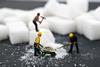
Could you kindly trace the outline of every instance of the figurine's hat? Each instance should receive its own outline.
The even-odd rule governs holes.
[[[69,33],[68,37],[69,36],[71,38],[75,35],[73,33]]]
[[[37,35],[40,36],[42,35],[42,32],[38,32]]]

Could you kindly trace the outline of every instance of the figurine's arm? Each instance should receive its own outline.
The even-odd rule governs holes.
[[[42,20],[38,22],[41,24],[43,20],[44,19],[46,18],[42,16],[39,16],[43,19]]]

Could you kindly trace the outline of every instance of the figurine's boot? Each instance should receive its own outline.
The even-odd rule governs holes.
[[[38,56],[38,55],[35,51],[34,56]]]
[[[71,49],[70,51],[69,49],[68,53],[72,53]]]

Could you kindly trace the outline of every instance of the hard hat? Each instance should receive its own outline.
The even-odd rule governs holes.
[[[41,36],[42,34],[42,32],[38,32],[38,34],[36,35]]]
[[[73,33],[69,33],[68,37],[69,36],[71,38],[75,35]]]

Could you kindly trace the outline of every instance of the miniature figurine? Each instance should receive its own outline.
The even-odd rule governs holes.
[[[39,49],[40,41],[40,37],[42,36],[42,32],[38,32],[37,35],[36,39],[35,37],[34,46],[34,56],[38,56],[40,53],[40,47]]]
[[[79,52],[78,43],[77,42],[77,38],[75,34],[73,33],[69,33],[68,35],[70,42],[70,51],[69,49],[68,53],[72,53],[73,47],[75,44],[77,51],[78,54]]]
[[[45,18],[41,16],[40,15],[40,13],[37,13],[37,14],[33,20],[33,24],[35,25],[36,32],[38,32],[39,31],[37,22],[38,22],[41,24],[43,20]],[[40,21],[39,21],[39,17],[41,17],[42,17],[42,20]]]

